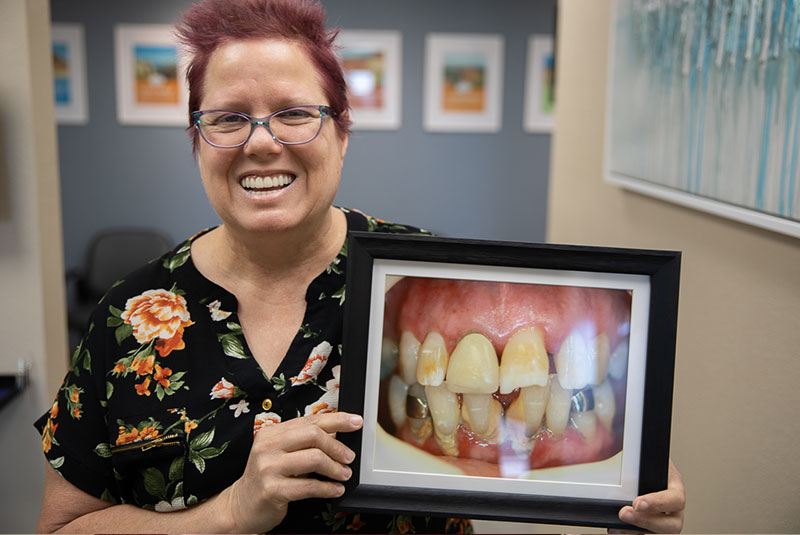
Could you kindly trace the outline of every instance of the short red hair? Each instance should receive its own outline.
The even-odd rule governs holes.
[[[275,38],[293,41],[303,46],[315,66],[320,78],[323,91],[335,113],[333,120],[340,131],[348,134],[351,121],[346,113],[349,109],[344,74],[335,53],[333,43],[338,31],[325,29],[325,10],[319,2],[311,0],[203,0],[191,6],[176,26],[177,37],[186,48],[189,60],[186,77],[189,89],[189,114],[198,110],[204,91],[203,83],[210,55],[221,45],[231,41],[252,39]],[[193,142],[193,152],[197,152],[198,136],[189,118],[189,128]]]

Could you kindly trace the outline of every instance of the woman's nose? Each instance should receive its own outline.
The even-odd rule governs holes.
[[[257,155],[261,153],[270,154],[280,152],[284,145],[277,141],[269,130],[266,122],[258,121],[253,123],[251,134],[249,138],[243,147],[246,154]]]

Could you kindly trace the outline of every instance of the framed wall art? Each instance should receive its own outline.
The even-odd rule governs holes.
[[[178,44],[169,25],[153,25],[121,24],[114,27],[115,41],[115,65],[118,121],[122,124],[184,126],[188,124],[188,93],[185,81],[185,69],[180,60]]]
[[[796,60],[799,53],[800,12],[787,0],[764,2],[687,1],[678,3],[661,0],[646,3],[616,0],[612,16],[606,123],[605,174],[607,181],[647,195],[800,238],[800,85]]]
[[[480,241],[353,232],[348,241],[348,279],[339,410],[363,414],[363,430],[340,437],[357,455],[340,507],[351,509],[624,528],[616,513],[640,494],[666,488],[667,478],[680,261],[680,252]]]
[[[554,85],[555,75],[554,40],[552,35],[533,35],[529,37],[527,51],[525,93],[524,101],[523,130],[529,133],[550,133],[554,127],[555,95],[555,89]]]
[[[504,39],[501,35],[479,34],[455,34],[433,33],[426,37],[424,97],[424,128],[433,132],[499,132],[502,124],[502,89],[504,53]]]
[[[89,119],[88,106],[88,89],[87,80],[84,29],[82,25],[69,23],[54,23],[51,28],[52,46],[54,97],[54,104],[56,119],[59,124],[87,124]]]
[[[402,35],[396,31],[378,31],[342,30],[337,37],[337,44],[341,46],[339,54],[348,87],[348,99],[351,106],[351,117],[353,121],[353,128],[357,130],[363,129],[390,130],[399,128],[401,123],[401,97]]]

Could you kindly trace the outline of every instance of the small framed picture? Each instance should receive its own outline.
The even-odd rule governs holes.
[[[339,410],[363,414],[363,430],[340,437],[357,454],[352,476],[338,505],[346,509],[401,512],[499,520],[630,528],[617,517],[619,509],[640,494],[665,489],[667,480],[680,262],[680,252],[466,240],[353,232],[348,241],[348,276]]]
[[[502,90],[504,51],[504,38],[499,35],[477,34],[444,34],[432,33],[426,37],[424,119],[424,129],[434,132],[497,132],[501,129],[502,109]]]
[[[123,24],[115,26],[115,55],[117,106],[118,121],[122,124],[184,126],[188,125],[188,93],[185,80],[185,69],[180,59],[178,44],[170,25],[150,25]]]
[[[531,133],[548,133],[552,131],[554,124],[555,103],[554,99],[555,61],[552,35],[531,35],[528,41],[526,75],[523,123],[524,131]]]
[[[54,103],[56,119],[59,124],[87,124],[89,119],[88,107],[85,42],[83,26],[79,24],[65,23],[54,23],[51,29],[54,84]]]
[[[348,88],[348,99],[351,106],[351,116],[354,130],[388,130],[399,129],[401,122],[401,91],[402,37],[399,31],[377,31],[343,30],[338,35],[337,42],[341,47],[339,54]]]

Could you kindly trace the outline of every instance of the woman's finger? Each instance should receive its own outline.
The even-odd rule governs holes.
[[[355,453],[320,427],[313,422],[306,422],[302,425],[292,425],[279,424],[263,428],[256,436],[253,446],[254,454],[273,455],[277,452],[289,453],[302,450],[317,449],[323,452],[328,456],[341,463],[350,463],[355,457]]]
[[[635,498],[633,502],[633,509],[638,512],[663,513],[676,513],[684,510],[685,506],[685,490],[681,474],[677,470],[670,459],[669,465],[668,482],[668,487],[666,490],[648,494]]]
[[[648,513],[635,511],[632,506],[624,506],[619,513],[619,518],[623,521],[655,533],[680,533],[683,525],[683,512],[671,513]]]

